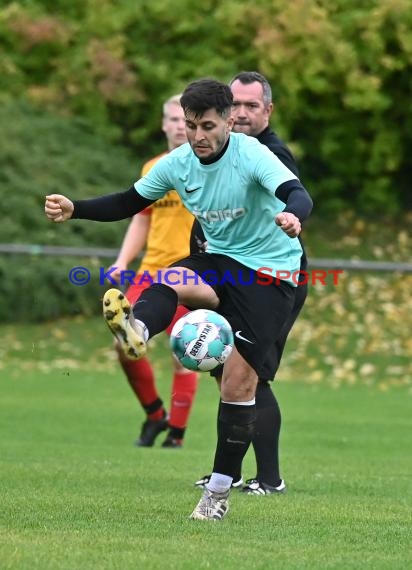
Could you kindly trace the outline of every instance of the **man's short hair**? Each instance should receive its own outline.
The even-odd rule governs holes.
[[[254,71],[243,71],[234,76],[233,78],[229,83],[230,87],[234,81],[239,80],[243,85],[250,84],[256,82],[260,83],[262,85],[263,101],[264,105],[267,106],[272,103],[272,90],[270,85],[267,79],[263,75],[258,72]]]
[[[230,116],[231,110],[233,103],[233,96],[229,86],[219,81],[211,79],[201,79],[190,83],[183,92],[180,102],[186,114],[187,111],[194,113],[195,117],[200,118],[208,109],[215,109],[220,116],[225,118]]]

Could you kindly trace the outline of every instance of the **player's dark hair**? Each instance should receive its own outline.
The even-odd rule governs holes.
[[[215,109],[220,116],[225,118],[230,115],[233,102],[233,96],[228,85],[213,79],[201,79],[190,83],[184,91],[181,97],[180,102],[185,112],[189,111],[194,114],[196,118],[201,117],[208,109]]]
[[[260,83],[262,86],[263,98],[263,102],[265,106],[269,105],[272,101],[272,90],[270,85],[267,79],[261,74],[255,71],[243,71],[234,76],[233,78],[229,83],[230,87],[234,81],[239,80],[243,85],[250,84],[256,82]]]

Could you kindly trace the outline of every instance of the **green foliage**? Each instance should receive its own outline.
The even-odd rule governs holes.
[[[273,84],[276,108],[274,127],[289,142],[300,161],[302,177],[313,196],[318,214],[341,215],[342,208],[364,214],[392,215],[412,208],[410,149],[412,145],[412,13],[409,0],[335,0],[331,3],[317,0],[218,0],[206,0],[200,4],[185,0],[121,0],[24,0],[2,3],[0,13],[0,194],[3,215],[0,230],[0,241],[64,245],[119,245],[125,224],[93,224],[80,221],[61,226],[47,224],[42,214],[44,194],[58,191],[79,198],[127,188],[138,172],[136,156],[144,160],[164,148],[164,137],[158,126],[163,101],[198,76],[215,76],[226,82],[241,69],[259,69]],[[0,316],[5,319],[31,314],[36,321],[94,305],[101,292],[95,285],[79,288],[59,282],[78,259],[1,257]],[[23,304],[11,311],[8,298],[20,287],[26,287]],[[133,158],[108,142],[133,150]],[[97,260],[86,260],[93,268]]]
[[[376,0],[360,3],[353,0],[329,3],[301,0],[286,4],[278,0],[273,0],[274,17],[264,23],[254,43],[260,54],[262,71],[277,80],[282,93],[279,102],[288,139],[297,140],[304,178],[311,181],[317,202],[335,209],[344,203],[364,212],[394,213],[402,206],[411,207],[411,201],[406,182],[410,173],[410,162],[407,155],[411,142],[411,114],[407,112],[412,90],[412,15],[409,2],[401,0],[389,2]]]
[[[17,255],[1,254],[0,259],[0,277],[1,281],[0,290],[0,319],[4,322],[38,322],[53,319],[67,315],[76,315],[80,314],[89,315],[101,313],[101,299],[105,290],[99,283],[99,274],[98,265],[102,266],[105,262],[92,258],[64,257],[35,255]],[[87,268],[92,273],[92,278],[88,284],[83,286],[75,286],[69,279],[70,270],[79,266]]]
[[[44,215],[44,196],[50,193],[62,193],[74,198],[88,197],[128,188],[135,179],[139,171],[137,161],[123,151],[105,142],[94,134],[84,120],[54,116],[35,109],[25,104],[4,104],[0,109],[0,137],[3,142],[3,148],[0,154],[0,197],[2,212],[2,223],[0,227],[0,243],[17,243],[70,246],[116,247],[120,244],[127,222],[102,224],[80,220],[64,224],[51,224]],[[102,294],[97,273],[98,260],[71,258],[47,257],[40,255],[29,256],[4,254],[0,258],[0,319],[5,320],[41,320],[81,311],[88,313],[96,311]],[[72,285],[67,277],[71,268],[82,264],[96,272],[96,279],[92,279],[93,284],[82,287]]]
[[[408,112],[412,93],[412,13],[409,0],[370,0],[360,3],[355,0],[320,2],[316,0],[258,0],[252,4],[247,0],[208,0],[199,5],[188,0],[143,0],[138,4],[133,0],[115,2],[99,0],[46,2],[35,0],[29,2],[12,2],[0,10],[0,42],[4,53],[0,65],[1,97],[5,100],[25,91],[29,99],[47,108],[85,117],[105,136],[129,145],[139,154],[152,155],[164,144],[157,125],[162,101],[195,77],[214,76],[226,81],[241,69],[258,69],[267,75],[274,87],[278,112],[274,120],[280,132],[291,144],[300,160],[303,177],[315,198],[318,210],[335,212],[347,205],[364,212],[394,213],[412,206],[409,185],[411,172],[409,151],[412,141],[412,115]]]

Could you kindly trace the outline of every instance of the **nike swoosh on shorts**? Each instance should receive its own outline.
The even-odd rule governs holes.
[[[241,333],[243,331],[236,331],[235,333],[235,337],[246,342],[251,343],[249,344],[254,344],[254,342],[242,336]]]

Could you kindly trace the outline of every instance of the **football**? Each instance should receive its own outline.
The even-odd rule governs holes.
[[[172,329],[170,337],[170,347],[175,356],[185,368],[196,371],[209,371],[224,363],[232,350],[234,341],[231,326],[225,318],[212,310],[199,309],[190,312],[176,322]]]

